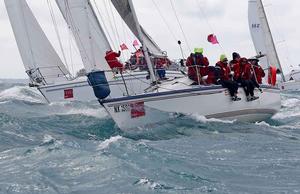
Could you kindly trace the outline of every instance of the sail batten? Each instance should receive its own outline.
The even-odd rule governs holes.
[[[48,39],[40,26],[37,21],[25,0],[4,0],[15,37],[20,54],[25,68],[27,73],[31,77],[32,81],[46,84],[50,84],[61,81],[65,81],[67,80],[66,76],[69,75],[69,72],[63,63]]]
[[[285,81],[285,79],[283,73],[282,68],[278,55],[274,42],[270,27],[267,18],[264,8],[264,6],[261,0],[249,0],[248,15],[249,22],[249,26],[252,38],[256,51],[258,55],[267,55],[261,59],[262,65],[263,63],[263,68],[266,69],[271,65],[275,66],[280,69],[283,81]]]
[[[56,2],[67,23],[72,31],[75,38],[76,43],[79,49],[82,60],[86,70],[89,72],[96,70],[108,71],[110,69],[104,57],[107,51],[111,50],[111,47],[107,38],[98,20],[91,4],[89,0],[56,0]]]

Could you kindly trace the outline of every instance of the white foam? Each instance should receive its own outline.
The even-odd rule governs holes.
[[[119,136],[115,136],[108,139],[104,141],[99,145],[97,150],[103,150],[109,147],[110,145],[111,144],[116,142],[123,138],[124,137],[117,135]]]
[[[107,115],[106,111],[102,108],[99,107],[98,109],[86,108],[88,109],[72,109],[66,114],[81,114],[87,116],[89,116],[97,118],[103,118],[107,116]]]
[[[45,134],[43,140],[43,144],[50,143],[50,142],[54,142],[57,140],[55,138],[48,134]]]
[[[282,104],[284,107],[288,107],[291,108],[296,106],[300,104],[300,100],[296,98],[292,98],[288,99],[282,100]]]
[[[216,119],[214,118],[208,119],[204,116],[196,114],[192,114],[191,117],[191,118],[196,120],[196,121],[204,123],[215,122],[228,124],[232,124],[236,122],[236,120],[226,120]]]
[[[5,90],[0,93],[0,100],[2,101],[13,100],[17,100],[30,102],[35,103],[43,103],[45,102],[43,98],[38,91],[38,90],[24,86],[15,86],[11,88]],[[26,92],[30,93],[32,95],[26,95]]]
[[[139,180],[136,184],[138,185],[142,185],[146,186],[152,190],[157,189],[162,187],[162,185],[160,185],[160,184],[146,178],[143,178]]]

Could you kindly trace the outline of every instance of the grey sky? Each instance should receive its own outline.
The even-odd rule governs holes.
[[[159,44],[162,49],[167,51],[171,58],[178,58],[181,56],[176,41],[179,39],[183,41],[185,55],[189,54],[188,44],[192,50],[195,47],[205,47],[205,53],[209,58],[212,65],[216,62],[220,54],[225,53],[230,57],[232,51],[238,51],[244,56],[249,57],[255,55],[254,49],[252,44],[248,26],[247,8],[248,0],[173,0],[178,15],[187,38],[188,45],[184,39],[177,22],[169,0],[134,0],[140,22],[155,41]],[[266,6],[266,10],[281,60],[287,74],[290,65],[297,66],[300,62],[298,56],[300,41],[300,26],[298,25],[300,17],[300,1],[292,0],[263,0]],[[14,38],[3,1],[0,1],[0,51],[1,55],[0,66],[0,78],[26,78],[23,65]],[[60,54],[58,43],[51,20],[47,4],[47,0],[27,0],[35,15],[51,41]],[[120,23],[118,17],[116,22],[120,27],[118,35],[111,33],[112,39],[119,39],[120,43],[125,42],[129,46],[134,39]],[[70,45],[69,42],[70,36],[60,15],[55,8],[60,30],[64,45],[64,50],[69,50]],[[209,44],[206,39],[209,33],[214,33],[217,35],[222,48],[218,46]],[[73,61],[76,64],[74,72],[81,67],[78,55],[78,51],[72,51]],[[158,5],[161,13],[170,27],[172,34],[168,29],[162,19],[156,7],[154,6],[153,1]],[[108,0],[96,0],[100,11],[105,9],[103,2]],[[51,0],[53,6],[55,6],[54,0]],[[112,22],[107,22],[108,27]],[[118,44],[116,40],[115,45],[116,48]]]

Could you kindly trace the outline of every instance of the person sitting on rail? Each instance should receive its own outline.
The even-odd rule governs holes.
[[[186,65],[188,68],[188,77],[194,81],[199,84],[201,83],[205,83],[203,79],[203,77],[208,75],[208,71],[209,61],[207,58],[208,57],[203,56],[203,48],[195,48],[194,51],[194,53],[191,53],[187,60]]]
[[[231,71],[228,62],[228,60],[225,54],[222,54],[220,57],[220,61],[216,63],[216,68],[220,69],[220,78],[221,79],[217,80],[223,87],[228,89],[232,100],[235,101],[239,101],[242,99],[237,96],[238,90],[238,86],[237,82],[234,81],[232,75],[231,76]]]
[[[121,51],[120,51],[117,53],[111,50],[109,51],[107,51],[106,54],[105,58],[108,64],[112,70],[117,70],[117,72],[121,72],[121,74],[124,68],[123,64],[120,61],[119,63],[118,57],[122,56],[121,55]]]
[[[251,64],[253,68],[254,72],[252,78],[252,80],[256,88],[258,88],[262,93],[261,87],[260,89],[260,84],[262,84],[262,81],[265,76],[265,73],[263,69],[259,64],[259,60],[255,58],[253,59],[249,59],[249,61]]]
[[[252,79],[254,73],[251,65],[248,60],[249,59],[243,58],[241,58],[240,61],[240,68],[241,72],[240,76],[241,80],[241,84],[244,89],[245,93],[246,93],[247,101],[253,101],[258,99],[259,97],[254,96],[254,91],[255,85]]]

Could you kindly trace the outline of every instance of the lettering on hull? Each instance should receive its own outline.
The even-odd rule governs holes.
[[[64,99],[69,99],[74,98],[74,96],[73,89],[67,89],[65,90],[64,91]]]
[[[130,113],[132,119],[133,118],[137,118],[142,117],[146,115],[145,107],[144,106],[144,102],[133,102],[135,103],[126,104],[115,106],[114,107],[114,112],[117,113],[122,113],[126,112]]]

